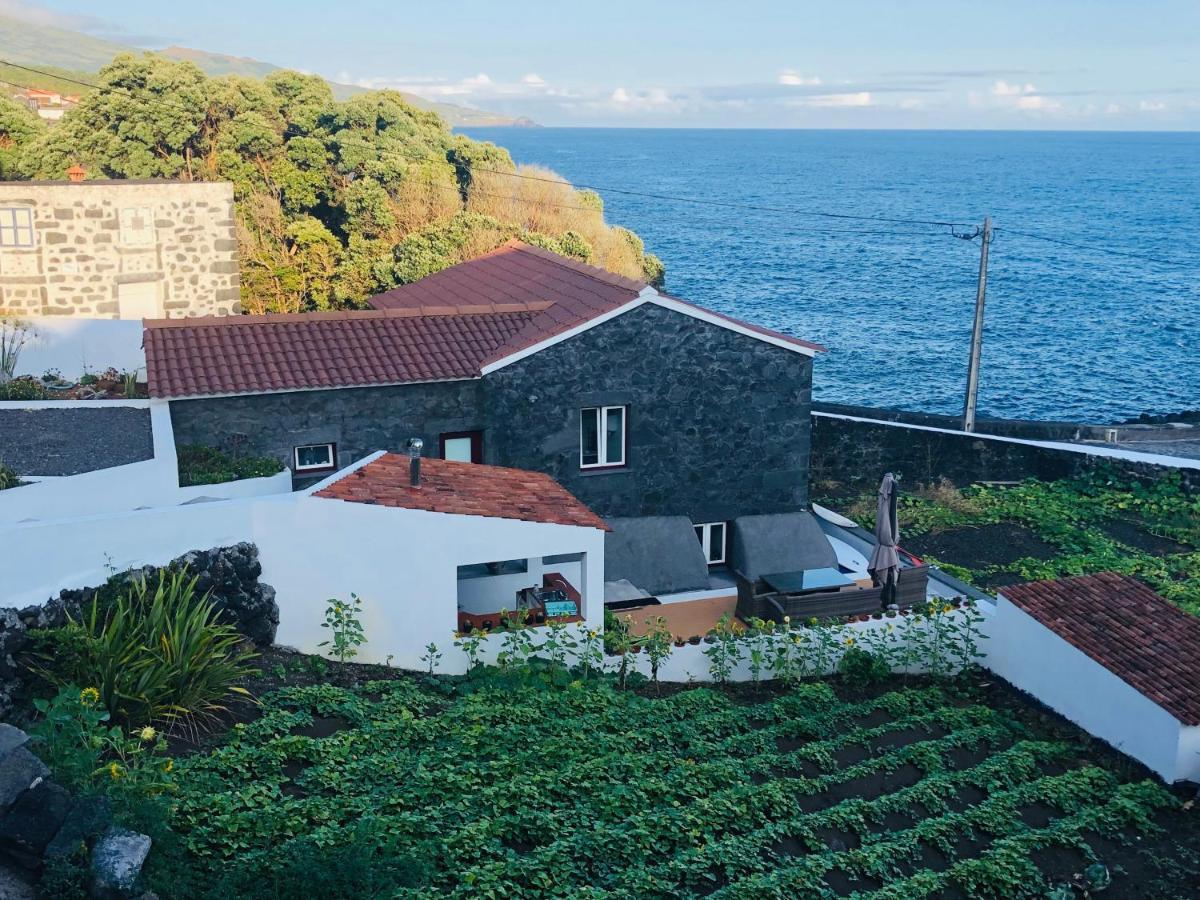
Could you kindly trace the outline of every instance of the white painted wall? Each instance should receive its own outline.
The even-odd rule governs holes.
[[[167,403],[162,401],[132,400],[95,401],[5,401],[0,407],[32,409],[74,407],[129,407],[148,408],[150,412],[154,453],[153,459],[69,476],[36,479],[33,483],[0,492],[0,526],[32,520],[47,520],[123,512],[144,507],[172,506],[195,501],[200,498],[234,498],[291,492],[291,471],[286,469],[271,476],[217,484],[181,488],[178,483],[177,459]]]
[[[1179,720],[1102,665],[1074,647],[1001,595],[991,622],[986,665],[1015,686],[1027,692],[1085,730],[1145,764],[1169,783],[1183,779],[1200,780],[1200,728],[1184,728]]]
[[[330,598],[347,599],[352,591],[364,599],[363,621],[368,639],[357,659],[419,669],[424,646],[431,641],[448,650],[441,671],[465,672],[466,658],[451,648],[457,621],[457,566],[485,559],[505,559],[576,553],[586,554],[578,575],[587,626],[600,629],[603,622],[603,533],[598,529],[380,507],[319,498],[302,493],[286,494],[0,526],[0,607],[20,607],[44,601],[64,589],[100,584],[114,571],[150,564],[159,565],[190,551],[252,540],[259,547],[263,581],[275,587],[282,617],[277,642],[315,653],[329,634],[321,625]]]
[[[111,366],[121,371],[140,370],[144,379],[146,362],[142,344],[143,324],[141,320],[88,319],[71,317],[22,317],[34,325],[36,336],[21,351],[15,374],[40,376],[50,368],[59,369],[68,380],[77,378],[86,372],[98,373]]]
[[[178,506],[0,526],[0,607],[20,607],[43,602],[66,588],[78,588],[100,584],[116,571],[149,564],[160,565],[191,550],[212,548],[251,539],[251,511],[256,500],[240,500]],[[23,487],[10,491],[15,494],[33,488]]]
[[[347,599],[352,590],[364,600],[363,621],[368,641],[357,658],[365,662],[387,662],[407,668],[421,668],[420,658],[427,643],[434,642],[444,651],[441,672],[460,673],[467,669],[466,657],[452,647],[457,621],[457,566],[482,561],[575,553],[586,553],[579,585],[588,626],[600,629],[603,622],[603,533],[597,529],[381,507],[296,495],[290,522],[263,522],[257,513],[253,531],[263,564],[263,580],[276,588],[282,615],[277,642],[313,653],[329,634],[321,625],[330,598]],[[270,504],[263,502],[257,509],[270,510]]]

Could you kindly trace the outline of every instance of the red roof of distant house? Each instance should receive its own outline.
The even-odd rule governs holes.
[[[1046,627],[1158,704],[1186,725],[1200,725],[1200,619],[1181,610],[1132,577],[1107,572],[1098,574],[1029,583],[1002,588],[1002,595]]]
[[[147,320],[145,335],[149,389],[153,397],[176,397],[315,389],[477,377],[518,354],[638,302],[652,302],[810,355],[823,347],[703,309],[664,294],[646,290],[646,284],[512,240],[492,252],[369,299],[373,310],[248,317],[241,316]]]
[[[410,484],[410,458],[389,452],[317,492],[313,496],[351,502],[452,514],[491,517],[610,530],[602,519],[548,475],[524,470],[430,458],[421,459],[420,485],[415,487]]]
[[[481,363],[520,332],[546,304],[482,304],[451,309],[445,307],[261,316],[221,316],[147,321],[144,337],[150,395],[164,397],[249,393],[446,380],[478,377]]]

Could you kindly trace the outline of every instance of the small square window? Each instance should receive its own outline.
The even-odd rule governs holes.
[[[294,451],[294,471],[299,472],[308,472],[334,469],[336,456],[334,444],[330,443],[298,446]]]
[[[133,246],[145,246],[152,245],[155,241],[155,233],[152,210],[148,207],[121,208],[119,216],[119,240],[122,245]]]
[[[707,561],[709,565],[725,564],[727,556],[727,524],[723,522],[697,524],[693,526],[703,549]]]
[[[33,247],[35,243],[35,237],[33,225],[32,209],[25,207],[0,208],[0,246],[13,247]]]
[[[626,457],[626,406],[608,406],[582,409],[581,417],[580,468],[617,467],[625,465]]]

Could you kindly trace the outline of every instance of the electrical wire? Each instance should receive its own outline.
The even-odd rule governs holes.
[[[1185,265],[1180,261],[1170,260],[1152,256],[1109,248],[1095,244],[1085,244],[1014,229],[1007,227],[995,227],[993,231],[1046,242],[1073,248],[1129,258],[1175,267],[1181,267]]]
[[[892,224],[905,224],[953,228],[960,227],[973,227],[973,223],[946,220],[918,219],[872,215],[862,215],[794,207],[784,207],[655,193],[610,186],[578,182],[573,187],[652,200],[784,214]],[[146,99],[119,87],[101,85],[59,75],[0,59],[1,64],[29,72],[55,78],[95,90],[121,94],[138,101]],[[468,170],[531,181],[554,184],[565,184],[557,179],[472,165]],[[158,101],[190,114],[197,111],[174,103],[167,97],[153,97]]]
[[[956,221],[861,215],[792,207],[783,207],[654,193],[587,183],[569,183],[562,180],[471,165],[469,171],[566,186],[660,201],[693,204],[752,211],[857,221],[950,228],[948,236],[970,241],[979,237],[981,232],[976,224]],[[1181,268],[1184,263],[1152,256],[1113,249],[1096,244],[1084,244],[1001,226],[997,226],[993,231],[1073,248]],[[104,92],[118,93],[138,101],[146,99],[121,88],[97,84],[0,59],[2,65]],[[933,237],[942,237],[948,234],[878,230],[790,228],[796,232]],[[584,211],[596,211],[589,207],[490,193],[476,189],[476,194],[515,202]],[[156,100],[191,114],[195,111],[163,97],[151,97]],[[969,233],[958,232],[957,228],[973,228]]]

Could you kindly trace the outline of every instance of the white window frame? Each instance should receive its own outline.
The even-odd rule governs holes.
[[[608,406],[586,407],[580,410],[580,432],[579,463],[581,469],[595,469],[624,467],[626,465],[628,424],[628,407],[621,405]],[[593,463],[584,462],[584,414],[596,410],[598,461]],[[621,412],[620,457],[619,461],[608,461],[608,421],[610,413],[615,410]]]
[[[336,468],[336,450],[334,442],[326,442],[295,446],[293,452],[294,472],[324,471]],[[307,450],[314,448],[327,448],[329,463],[302,465],[299,460],[301,450]]]
[[[694,523],[693,527],[701,545],[707,562],[710,566],[726,564],[728,555],[729,529],[729,522]],[[719,556],[716,560],[712,556],[712,530],[714,526],[720,526],[722,538]]]
[[[7,247],[32,248],[36,242],[36,234],[33,221],[32,208],[28,207],[2,207],[0,211],[0,246]]]

